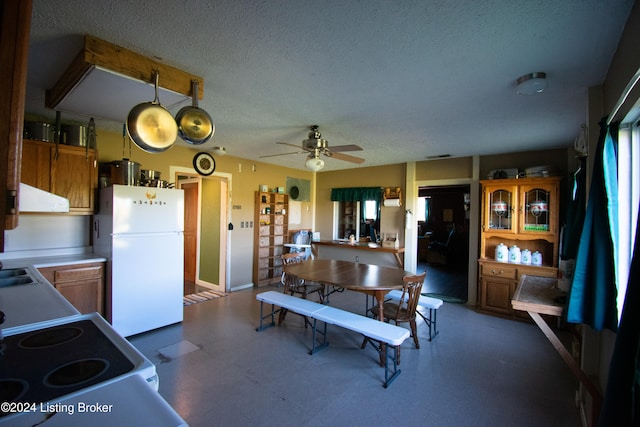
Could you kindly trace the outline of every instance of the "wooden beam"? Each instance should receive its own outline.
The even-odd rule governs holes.
[[[186,96],[191,98],[191,90],[192,80],[197,80],[199,85],[198,99],[202,99],[204,92],[204,82],[203,78],[186,72],[171,66],[146,57],[127,49],[86,34],[84,48],[78,54],[54,86],[46,92],[45,105],[53,110],[64,98],[93,68],[98,67],[144,82],[154,84],[154,71],[159,71],[159,81],[158,86]]]

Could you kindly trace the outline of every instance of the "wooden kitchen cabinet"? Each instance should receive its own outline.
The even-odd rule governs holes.
[[[56,145],[51,143],[24,139],[23,143],[22,166],[22,182],[69,199],[71,213],[84,214],[94,214],[94,201],[97,184],[97,166],[95,150],[72,146],[58,145],[56,154]]]
[[[104,311],[105,263],[100,262],[39,268],[40,273],[78,310],[83,314],[97,312],[104,316]]]
[[[264,192],[256,192],[255,196],[254,235],[254,259],[253,280],[256,287],[268,285],[280,281],[282,273],[282,265],[281,256],[284,252],[284,244],[288,234],[288,195],[284,194]]]
[[[0,130],[0,180],[5,186],[4,193],[0,195],[0,251],[4,251],[4,229],[15,229],[18,225],[18,213],[16,209],[20,179],[20,164],[25,102],[29,41],[32,10],[32,0],[4,0],[1,5],[0,18],[1,22],[0,41],[0,83]]]
[[[511,302],[519,280],[523,274],[546,277],[557,277],[559,232],[559,196],[560,176],[547,178],[531,178],[484,180],[480,182],[482,186],[482,217],[479,268],[479,293],[478,308],[482,311],[513,317],[525,317],[522,313],[512,309]],[[527,249],[532,253],[539,252],[542,257],[542,266],[498,262],[495,258],[496,248],[501,242],[508,247],[517,246],[522,250]]]

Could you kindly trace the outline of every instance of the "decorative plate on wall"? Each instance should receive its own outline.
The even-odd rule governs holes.
[[[211,175],[215,170],[216,165],[215,160],[212,155],[206,152],[198,152],[194,157],[193,161],[193,165],[195,169],[200,175],[207,176]]]

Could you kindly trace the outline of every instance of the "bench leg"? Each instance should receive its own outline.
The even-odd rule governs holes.
[[[437,310],[429,308],[429,314],[428,318],[423,315],[419,310],[417,312],[423,319],[429,328],[429,342],[440,332],[437,330]]]
[[[256,328],[256,331],[260,331],[275,325],[275,314],[280,311],[282,310],[275,310],[275,306],[273,303],[271,306],[271,311],[268,315],[263,315],[263,301],[261,301],[260,304],[260,323],[258,328]],[[271,317],[271,322],[263,325],[263,322],[267,317]]]
[[[312,348],[309,354],[312,355],[318,351],[324,348],[329,344],[327,340],[327,325],[324,321],[322,330],[318,330],[317,324],[318,320],[313,318],[312,329]],[[322,335],[322,341],[316,346],[317,339],[317,335]]]
[[[398,368],[398,364],[400,356],[400,346],[395,346],[394,349],[393,356],[390,354],[393,352],[389,351],[387,352],[387,356],[385,359],[385,381],[383,385],[385,389],[390,385],[392,381],[394,381],[401,372]],[[394,371],[390,372],[389,367],[389,359],[392,359],[393,363],[393,370]],[[391,376],[388,375],[391,373]]]

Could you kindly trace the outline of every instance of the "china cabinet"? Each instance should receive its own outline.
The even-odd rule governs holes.
[[[549,277],[557,277],[559,232],[559,197],[560,177],[539,178],[501,179],[480,181],[482,188],[482,215],[479,268],[479,310],[510,316],[520,316],[511,306],[511,301],[522,274]],[[520,262],[512,263],[510,258],[496,257],[497,249],[504,248],[501,243],[510,249],[510,254],[519,254],[520,250],[530,252],[533,256],[524,258],[513,256]],[[535,260],[535,265],[530,261]]]
[[[254,257],[253,278],[254,286],[260,287],[280,281],[282,273],[282,265],[281,256],[284,250],[285,239],[288,235],[288,195],[284,194],[258,191],[255,195],[254,232]]]

